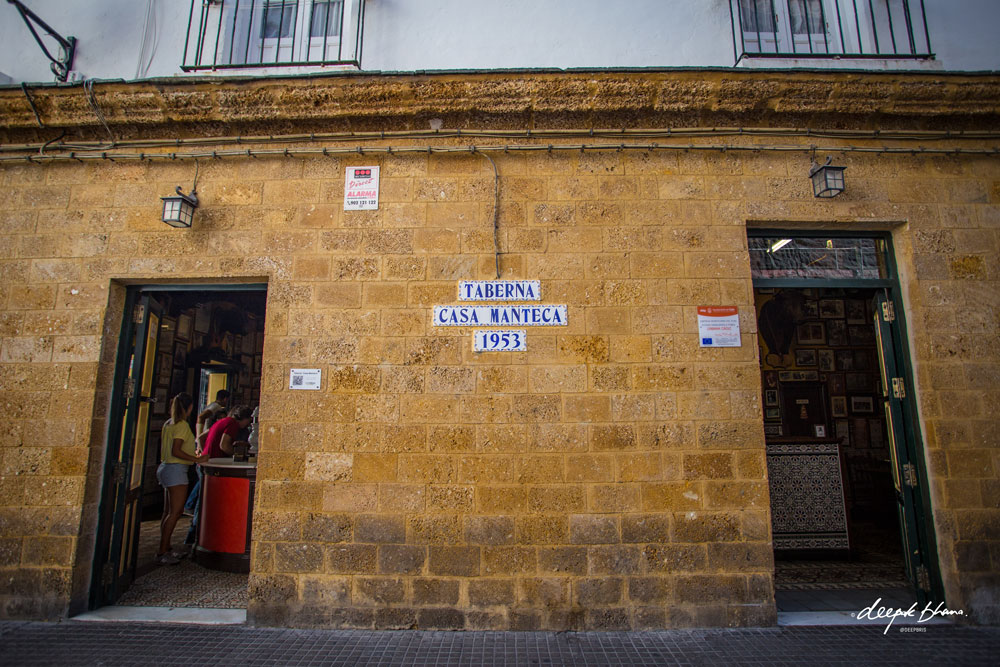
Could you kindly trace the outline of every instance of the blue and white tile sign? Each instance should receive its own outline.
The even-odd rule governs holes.
[[[497,280],[493,281],[459,281],[458,301],[540,301],[540,281],[535,280],[509,281]]]
[[[526,351],[526,330],[477,330],[473,332],[473,350],[479,352],[486,351]]]
[[[460,305],[434,306],[433,326],[567,326],[567,307],[563,305],[540,305]]]
[[[496,280],[492,281],[458,281],[458,301],[463,302],[491,302],[490,305],[440,305],[433,308],[433,326],[490,327],[565,326],[568,322],[566,304],[509,304],[492,303],[502,301],[537,301],[541,300],[540,281],[534,280],[512,281]],[[473,351],[526,351],[526,329],[498,329],[473,331]]]

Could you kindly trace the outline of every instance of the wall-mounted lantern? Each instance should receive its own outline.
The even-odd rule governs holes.
[[[190,228],[193,220],[194,211],[198,206],[197,192],[193,189],[190,195],[186,195],[181,191],[181,187],[177,186],[176,195],[161,197],[163,204],[162,221],[175,228]]]
[[[813,187],[815,197],[822,198],[832,198],[844,191],[845,185],[844,172],[847,167],[831,166],[832,157],[828,157],[823,165],[819,165],[814,162],[809,172]]]
[[[195,174],[190,195],[183,193],[180,186],[176,186],[176,195],[161,197],[163,204],[162,221],[175,228],[191,228],[194,212],[198,206],[197,185],[199,165],[195,159]]]

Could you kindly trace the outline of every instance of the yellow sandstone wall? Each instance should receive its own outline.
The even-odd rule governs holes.
[[[126,283],[257,281],[268,282],[259,468],[249,615],[256,624],[393,628],[609,629],[773,624],[773,570],[747,226],[892,230],[904,290],[948,606],[997,620],[1000,558],[997,423],[1000,304],[996,258],[1000,247],[1000,165],[994,157],[844,155],[849,189],[833,201],[812,198],[806,152],[557,152],[495,155],[501,181],[499,227],[502,278],[541,280],[542,302],[569,304],[567,328],[528,328],[527,353],[473,354],[470,330],[431,327],[432,306],[457,302],[457,280],[493,278],[493,170],[479,154],[204,160],[197,189],[202,202],[192,230],[171,230],[159,221],[160,196],[191,183],[192,162],[0,165],[0,469],[0,617],[57,618],[86,599],[107,427],[108,398]],[[697,305],[737,305],[741,308],[742,348],[699,349],[695,311]],[[376,212],[343,212],[344,167],[374,164],[382,169],[381,206]],[[291,367],[323,368],[322,392],[288,391]]]

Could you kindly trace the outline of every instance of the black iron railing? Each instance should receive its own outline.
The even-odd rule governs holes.
[[[730,0],[731,23],[736,64],[745,57],[933,59],[923,0]]]
[[[364,0],[191,0],[182,71],[240,68],[345,65],[353,65],[359,68],[363,48]]]

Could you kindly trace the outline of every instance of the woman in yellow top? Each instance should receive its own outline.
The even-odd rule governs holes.
[[[208,456],[199,456],[196,451],[195,437],[190,428],[188,421],[193,408],[193,399],[189,394],[182,392],[175,396],[172,401],[170,411],[171,416],[164,426],[161,433],[161,462],[157,470],[157,479],[164,488],[164,508],[161,523],[161,539],[155,562],[162,564],[177,564],[181,559],[171,551],[170,543],[173,530],[182,512],[187,493],[189,465],[207,461]]]

